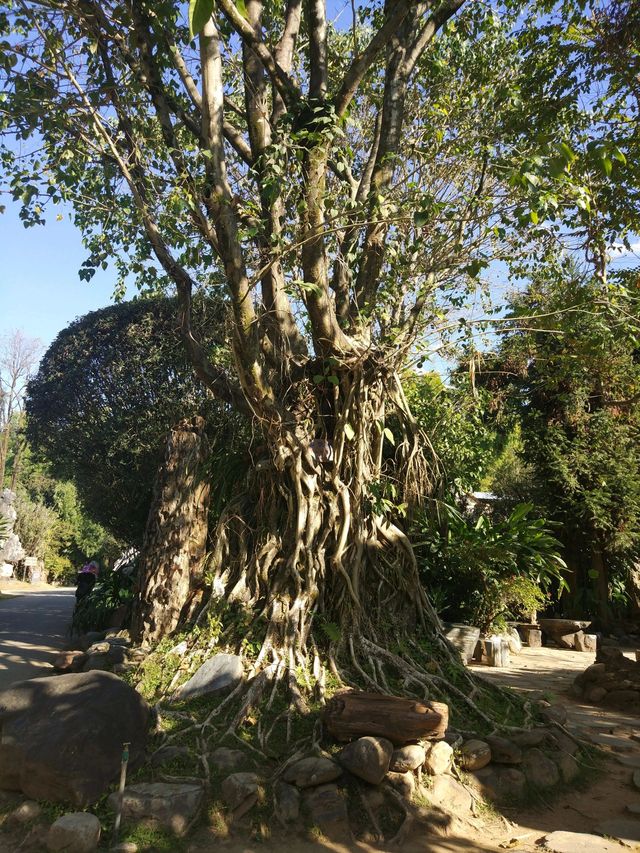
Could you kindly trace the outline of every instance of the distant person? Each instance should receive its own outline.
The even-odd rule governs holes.
[[[95,585],[99,571],[98,565],[94,560],[82,567],[77,577],[76,588],[76,602],[78,603],[90,593]]]

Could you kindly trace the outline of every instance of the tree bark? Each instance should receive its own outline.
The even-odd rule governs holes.
[[[169,434],[164,461],[158,475],[144,538],[139,570],[138,595],[134,611],[132,630],[135,636],[149,643],[154,643],[175,629],[192,592],[201,580],[207,539],[210,486],[203,476],[203,465],[207,457],[208,445],[204,432],[204,418],[197,417],[180,422]]]

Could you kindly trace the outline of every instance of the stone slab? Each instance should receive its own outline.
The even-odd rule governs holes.
[[[597,745],[609,747],[615,751],[622,752],[628,752],[632,750],[635,745],[629,738],[621,737],[606,733],[588,733],[587,736],[590,741]]]
[[[562,831],[554,831],[544,838],[544,849],[556,853],[621,853],[620,845],[616,843],[591,834]]]
[[[617,755],[616,758],[619,763],[626,767],[629,767],[633,769],[640,769],[640,754],[636,754],[634,755]]]
[[[604,836],[617,839],[623,843],[635,848],[640,841],[640,821],[629,818],[620,817],[607,820],[599,824],[594,830]]]

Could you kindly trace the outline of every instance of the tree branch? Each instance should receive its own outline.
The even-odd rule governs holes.
[[[240,13],[232,0],[218,0],[218,6],[243,42],[253,49],[265,68],[283,101],[288,105],[299,99],[300,91],[296,85],[277,63],[273,55],[261,38],[257,36],[252,26]]]
[[[365,75],[381,51],[397,32],[411,6],[411,0],[399,0],[383,25],[373,37],[361,55],[355,58],[345,75],[334,100],[337,116],[344,115],[360,84]]]

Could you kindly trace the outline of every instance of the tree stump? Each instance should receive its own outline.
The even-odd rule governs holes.
[[[330,734],[338,741],[350,741],[356,738],[366,736],[379,736],[389,739],[396,747],[420,740],[439,740],[443,738],[447,728],[449,711],[446,704],[435,702],[425,703],[418,700],[365,692],[353,691],[337,693],[328,701],[323,713],[324,721]]]

